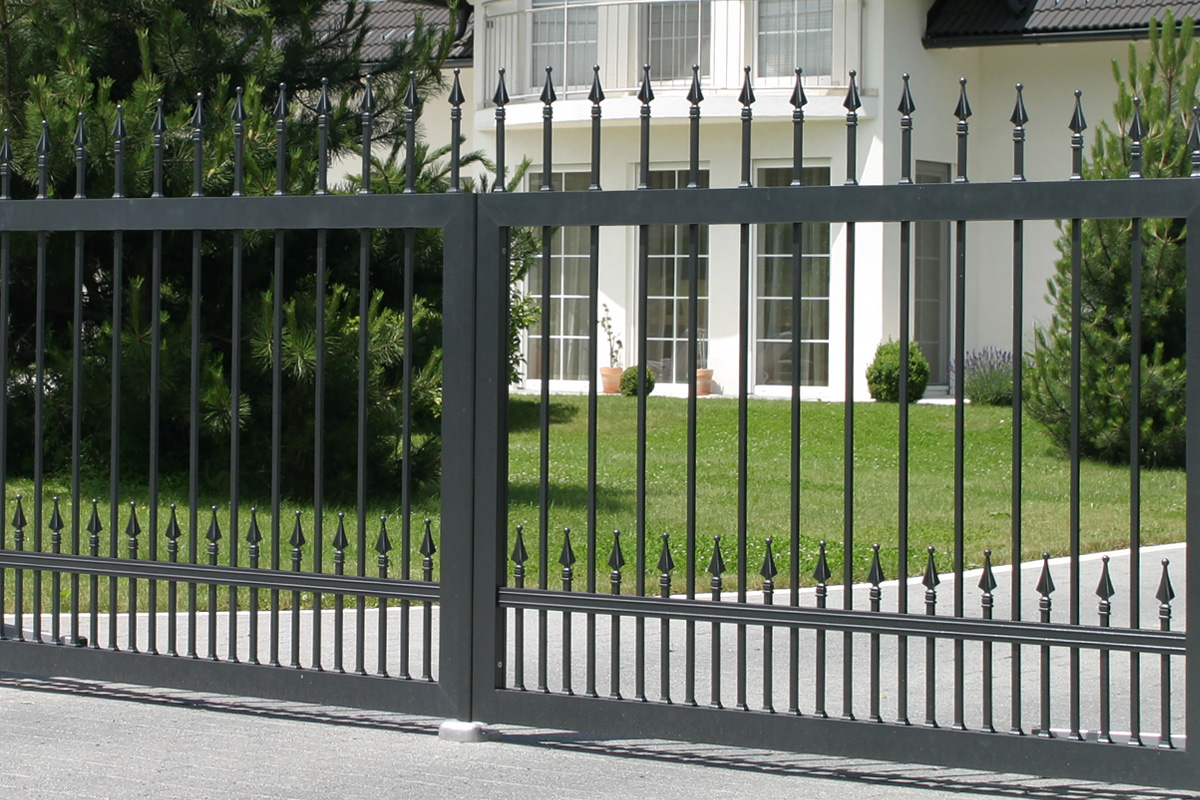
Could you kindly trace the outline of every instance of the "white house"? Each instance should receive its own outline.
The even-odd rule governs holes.
[[[642,65],[649,63],[653,81],[652,186],[671,187],[686,179],[688,93],[693,65],[699,65],[703,93],[700,156],[704,182],[711,186],[737,186],[740,178],[740,93],[746,64],[754,83],[753,182],[768,185],[790,181],[793,69],[801,66],[806,94],[805,183],[840,183],[846,174],[844,101],[850,70],[856,70],[860,96],[857,177],[861,184],[892,184],[900,179],[899,103],[903,73],[909,73],[915,102],[914,171],[917,182],[952,181],[959,79],[966,78],[971,107],[968,175],[972,182],[1011,180],[1012,110],[1019,81],[1028,113],[1025,174],[1032,180],[1064,180],[1070,175],[1070,120],[1077,88],[1091,126],[1110,114],[1116,94],[1111,62],[1125,62],[1129,42],[1145,38],[1147,21],[1171,9],[1178,19],[1200,12],[1200,4],[1117,0],[475,0],[472,69],[462,74],[470,97],[463,121],[475,148],[494,149],[493,95],[500,66],[505,68],[510,96],[506,124],[508,164],[532,158],[528,189],[540,185],[543,105],[538,98],[550,65],[556,89],[553,168],[559,188],[570,191],[588,186],[592,67],[598,64],[604,90],[603,189],[637,187],[639,87]],[[604,228],[601,234],[600,296],[626,345],[645,324],[661,393],[686,392],[687,229],[654,229],[650,238],[649,315],[637,320],[636,229]],[[805,398],[841,399],[844,385],[845,226],[811,225],[804,235],[801,378]],[[791,378],[791,276],[791,226],[757,226],[752,235],[752,392],[764,396],[788,394]],[[555,391],[584,390],[588,384],[587,232],[565,228],[555,236],[551,372],[540,375],[538,330],[527,336],[526,389],[548,376]],[[864,373],[878,343],[899,334],[898,225],[858,225],[854,396],[867,398]],[[701,231],[699,332],[717,392],[736,392],[738,238],[736,226]],[[972,223],[967,238],[966,348],[1011,347],[1011,224]],[[931,363],[932,385],[945,384],[952,349],[952,233],[947,223],[920,223],[914,232],[913,336]],[[1048,221],[1026,224],[1025,334],[1048,315],[1044,285],[1053,269],[1057,228]],[[635,355],[627,345],[622,361],[631,366]],[[426,122],[431,135],[442,123]]]

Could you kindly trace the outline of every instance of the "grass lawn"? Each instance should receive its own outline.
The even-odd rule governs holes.
[[[790,513],[790,402],[754,399],[750,404],[747,586],[756,589],[767,537],[773,537],[778,587],[788,586]],[[965,560],[968,567],[981,565],[985,548],[992,549],[994,564],[1011,559],[1011,412],[1008,408],[966,407]],[[897,574],[898,406],[865,402],[856,406],[854,571],[857,581],[867,576],[872,543],[878,543],[886,577]],[[935,546],[939,570],[953,569],[953,407],[918,405],[910,410],[910,575],[923,570],[927,546]],[[841,581],[843,518],[843,405],[814,402],[802,404],[801,582],[810,585],[819,540],[826,539],[833,584]],[[712,397],[699,403],[696,584],[706,590],[714,535],[722,536],[726,590],[737,587],[737,402]],[[682,590],[685,580],[686,400],[652,396],[648,402],[646,567],[648,591],[656,591],[661,535],[668,532],[675,565],[673,589]],[[624,591],[632,590],[636,563],[636,400],[606,395],[599,402],[598,587],[607,591],[612,530],[622,530]],[[576,557],[575,588],[586,586],[587,466],[587,397],[554,396],[551,406],[550,486],[548,584],[561,587],[558,561],[564,527],[570,527]],[[1069,463],[1034,422],[1027,420],[1024,441],[1022,558],[1066,553],[1069,541]],[[539,398],[513,396],[510,408],[510,495],[507,551],[511,551],[517,524],[525,525],[527,585],[538,585]],[[1085,462],[1082,468],[1082,541],[1087,552],[1127,546],[1129,535],[1129,469]],[[1161,470],[1142,472],[1142,541],[1147,544],[1184,540],[1185,473]],[[377,574],[375,546],[381,516],[386,516],[393,549],[390,576],[403,574],[399,497],[373,497],[367,515],[365,564],[368,574]],[[311,500],[285,501],[281,510],[280,565],[291,568],[289,539],[299,510],[304,534],[303,569],[312,568],[314,538]],[[322,556],[325,571],[332,572],[337,512],[346,512],[346,573],[357,573],[358,549],[354,507],[326,504]],[[438,497],[429,491],[414,498],[410,576],[420,579],[423,518],[430,517],[435,541],[440,540]],[[187,560],[186,480],[163,480],[158,557],[167,560],[167,503],[180,504],[180,560]],[[261,566],[270,567],[271,530],[268,499],[245,497],[240,517],[239,564],[248,565],[249,506],[258,505],[262,542]],[[215,504],[222,533],[220,562],[225,564],[231,547],[227,496],[202,496],[197,560],[207,564],[208,507]],[[42,549],[50,551],[50,497],[62,496],[63,552],[70,552],[69,481],[60,476],[46,481]],[[11,525],[16,493],[25,495],[24,511],[32,528],[32,482],[18,478],[7,485],[6,546],[14,546]],[[109,554],[107,481],[85,484],[84,498],[100,497],[101,555]],[[129,485],[122,494],[137,501],[139,524],[148,532],[147,488]],[[120,514],[118,553],[128,557],[127,506]],[[149,556],[149,533],[140,536],[139,557]],[[92,508],[85,502],[81,523],[85,527]],[[87,553],[88,533],[81,530],[81,551]],[[25,549],[32,549],[33,531],[26,529]],[[159,587],[160,608],[165,602],[165,588]]]
[[[928,546],[936,547],[939,570],[952,570],[954,533],[954,407],[917,404],[910,414],[909,574],[923,571]],[[855,407],[854,569],[857,581],[864,579],[870,567],[870,545],[879,542],[886,577],[897,575],[898,405],[863,403]],[[968,567],[982,565],[985,547],[992,550],[994,564],[1011,558],[1011,408],[966,407],[965,560]],[[773,538],[779,586],[787,584],[790,519],[790,402],[752,399],[749,409],[748,586],[757,587],[767,537]],[[828,541],[832,581],[840,584],[843,525],[843,405],[806,401],[801,410],[801,580],[810,585],[819,539]],[[712,397],[699,403],[697,485],[697,567],[707,569],[714,535],[721,535],[727,587],[735,586],[737,518],[737,401]],[[669,533],[680,586],[684,561],[686,482],[686,400],[652,396],[648,402],[647,482],[647,567],[654,572],[663,532]],[[605,586],[612,529],[623,530],[622,545],[632,573],[636,503],[636,399],[604,395],[599,401],[598,510],[600,581]],[[587,398],[558,395],[552,399],[550,462],[550,585],[558,585],[562,527],[571,527],[576,556],[583,562],[587,511]],[[1022,558],[1066,553],[1069,545],[1069,460],[1052,445],[1040,426],[1026,418],[1023,446]],[[1129,469],[1084,462],[1081,483],[1081,534],[1084,550],[1097,551],[1129,545]],[[538,398],[517,396],[510,405],[510,526],[525,523],[527,546],[535,561],[538,519]],[[1185,473],[1162,470],[1142,473],[1142,541],[1147,544],[1183,540],[1185,516]],[[708,574],[700,574],[696,586],[707,588]]]

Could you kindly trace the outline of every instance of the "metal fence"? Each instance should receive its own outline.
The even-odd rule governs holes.
[[[1070,452],[1069,556],[1022,568],[1022,372],[1016,360],[1012,442],[1012,567],[967,572],[964,529],[965,381],[955,385],[953,574],[939,575],[932,548],[918,565],[908,523],[910,428],[904,370],[898,416],[898,573],[886,581],[875,544],[865,584],[854,588],[855,516],[854,293],[856,224],[899,223],[901,364],[909,355],[912,225],[925,220],[955,223],[956,363],[964,363],[968,231],[979,220],[1012,222],[1013,351],[1023,350],[1023,220],[1071,220],[1073,275],[1080,276],[1082,219],[1171,217],[1196,222],[1196,186],[1190,179],[1081,181],[1083,126],[1078,101],[1072,122],[1070,182],[1027,182],[1023,174],[1024,116],[1019,97],[1013,117],[1015,178],[1006,184],[967,181],[968,105],[962,88],[955,183],[919,186],[911,181],[912,103],[906,80],[901,98],[902,181],[896,186],[859,186],[855,175],[858,96],[852,75],[845,103],[848,174],[840,187],[802,186],[805,94],[799,80],[793,95],[793,186],[756,189],[751,180],[754,93],[748,75],[742,95],[742,182],[737,188],[607,191],[599,186],[604,91],[593,86],[591,189],[564,203],[552,192],[507,193],[504,74],[495,95],[496,192],[461,192],[455,140],[449,193],[439,194],[327,194],[324,157],[316,197],[272,196],[242,197],[239,146],[232,197],[161,197],[162,125],[155,124],[156,179],[152,198],[126,198],[85,199],[83,148],[76,199],[47,199],[48,139],[38,149],[41,190],[34,200],[11,199],[9,147],[0,159],[0,266],[4,317],[13,282],[33,272],[37,307],[32,430],[13,430],[0,405],[0,438],[8,450],[33,444],[32,497],[17,497],[5,472],[6,510],[0,533],[3,668],[403,710],[456,717],[1175,786],[1200,786],[1186,740],[1199,706],[1188,636],[1171,617],[1196,601],[1173,603],[1193,565],[1141,564],[1138,442],[1131,441],[1131,565],[1126,586],[1105,561],[1099,568],[1095,617],[1084,602],[1078,446]],[[358,232],[360,319],[381,266],[372,263],[371,230],[403,230],[405,277],[414,271],[416,230],[445,230],[441,515],[436,527],[412,520],[413,485],[402,480],[399,546],[368,516],[368,373],[373,362],[364,325],[357,340],[357,500],[329,538],[324,503],[324,313],[316,313],[313,511],[286,521],[279,419],[287,407],[280,380],[286,231],[314,231],[316,298],[327,296],[325,268],[332,233]],[[638,302],[645,318],[647,226],[698,225],[738,225],[740,236],[738,455],[732,478],[739,517],[733,544],[698,542],[695,508],[700,417],[694,382],[686,402],[687,510],[676,529],[661,535],[646,526],[648,400],[637,400],[636,513],[627,536],[598,531],[598,362],[600,227],[631,226],[639,229]],[[160,295],[162,236],[191,232],[193,327],[202,308],[200,269],[217,233],[228,232],[234,311],[230,342],[243,343],[240,273],[244,231],[273,231],[275,260],[271,340],[274,426],[269,513],[242,509],[237,402],[230,431],[228,503],[200,512],[199,334],[191,336],[189,481],[184,521],[159,483],[157,426],[161,392],[161,315],[151,310],[149,486],[134,492],[120,482],[122,363],[115,345],[105,385],[83,386],[86,235],[111,233],[113,285],[122,286],[123,237],[149,232],[153,299]],[[772,542],[753,564],[749,555],[750,225],[792,224],[798,264],[801,223],[845,224],[846,259],[843,537],[810,554],[801,550],[800,371],[792,373],[790,534],[777,550],[786,563],[786,589],[779,590]],[[578,542],[551,532],[551,395],[541,381],[536,539],[508,520],[510,241],[514,228],[540,230],[545,261],[558,226],[590,229],[590,323],[586,510]],[[43,459],[44,398],[64,376],[47,368],[45,309],[73,301],[71,497],[49,499]],[[82,393],[111,392],[112,476],[105,510],[82,494]],[[75,270],[69,297],[48,297],[50,238],[74,233]],[[648,186],[653,91],[647,71],[640,92],[640,186]],[[555,91],[546,80],[541,189],[552,187]],[[690,91],[689,183],[698,186],[701,92],[698,78]],[[0,330],[0,368],[13,392],[8,326]],[[1078,431],[1080,375],[1076,346],[1070,411]],[[696,381],[697,319],[689,324],[689,383]],[[1200,280],[1200,252],[1188,249],[1188,290]],[[639,384],[646,383],[647,333],[638,331]],[[549,271],[543,269],[542,326],[551,322]],[[242,357],[236,345],[228,353],[233,398]],[[1067,584],[1067,622],[1057,604],[1055,578]],[[115,291],[109,323],[120,331],[122,292]],[[1187,291],[1189,318],[1200,318],[1200,291]],[[278,149],[286,152],[286,106],[278,117]],[[1199,426],[1189,423],[1187,451],[1200,449]],[[1190,326],[1188,352],[1200,354],[1200,327]],[[1188,529],[1200,501],[1188,481]],[[669,543],[684,538],[684,564],[676,564]],[[412,434],[407,414],[399,437],[407,456]],[[462,95],[450,94],[456,139]],[[1199,393],[1191,393],[1188,418],[1200,421]],[[1142,622],[1154,596],[1159,625]],[[763,577],[762,592],[747,591],[750,573]],[[1077,297],[1072,329],[1077,344],[1082,326]],[[404,362],[411,365],[415,342],[404,335]],[[671,595],[672,578],[682,574],[684,596]],[[1128,696],[1128,709],[1114,710],[1113,692]],[[1192,136],[1193,163],[1200,164],[1199,129]],[[405,292],[405,319],[414,315],[412,290]],[[412,377],[407,375],[402,403],[411,403]],[[828,564],[842,562],[839,587]]]

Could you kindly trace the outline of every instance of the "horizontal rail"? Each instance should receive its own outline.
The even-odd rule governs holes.
[[[0,567],[72,574],[92,574],[115,577],[200,584],[231,585],[293,591],[300,591],[434,602],[440,599],[440,584],[419,581],[262,569],[219,567],[197,564],[54,554],[0,550]]]
[[[498,591],[500,606],[551,611],[624,615],[636,617],[819,629],[856,633],[922,636],[1044,646],[1066,646],[1095,649],[1124,650],[1170,655],[1185,655],[1187,632],[1095,627],[1091,626],[863,611],[647,597],[628,595],[608,595],[542,590],[502,588]]]

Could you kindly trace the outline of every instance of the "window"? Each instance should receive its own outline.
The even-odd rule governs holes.
[[[546,65],[553,68],[555,85],[561,88],[590,86],[593,74],[592,67],[597,60],[598,44],[598,9],[593,5],[584,7],[583,2],[590,3],[594,0],[533,0],[532,31],[531,86],[535,92],[544,85]]]
[[[679,80],[691,78],[693,65],[699,65],[701,76],[708,76],[710,69],[711,28],[711,0],[681,0],[677,2],[650,3],[642,6],[642,29],[645,33],[643,63],[651,64],[654,80]]]
[[[657,382],[683,384],[688,382],[689,313],[690,275],[689,258],[690,226],[652,225],[649,229],[648,254],[648,303],[646,325],[649,368],[653,369]],[[706,368],[708,312],[708,227],[699,226],[697,275],[698,319],[697,331],[698,367]],[[650,189],[672,189],[687,186],[688,171],[651,171]],[[701,171],[699,186],[708,187],[708,171]]]
[[[784,223],[758,225],[756,256],[755,344],[756,382],[760,385],[791,385],[795,368],[799,370],[799,383],[803,386],[827,386],[829,353],[830,224],[826,223],[805,223],[801,225],[800,300],[798,318],[793,300],[794,280],[793,225]],[[791,168],[768,168],[758,170],[758,185],[768,187],[790,185]],[[829,167],[803,169],[803,179],[806,185],[830,185]],[[793,350],[793,331],[798,323],[800,336],[800,352],[798,365]]]
[[[589,380],[589,303],[590,289],[589,250],[590,228],[574,226],[558,228],[551,238],[550,351],[550,380]],[[529,328],[526,338],[526,375],[530,380],[542,379],[542,348],[544,341],[543,326],[540,320]],[[588,188],[591,176],[583,171],[552,174],[552,186],[557,191],[580,191]],[[539,255],[531,266],[526,281],[527,293],[538,302],[540,309],[542,286],[542,261]]]
[[[795,67],[802,67],[806,76],[830,76],[833,71],[833,0],[758,0],[757,48],[758,52],[758,75],[764,77],[784,77],[792,75]]]
[[[918,344],[930,367],[929,384],[934,385],[948,384],[948,367],[950,355],[950,223],[938,221],[914,222],[913,329],[913,338]],[[950,164],[918,161],[916,165],[916,183],[945,183],[950,181]]]

